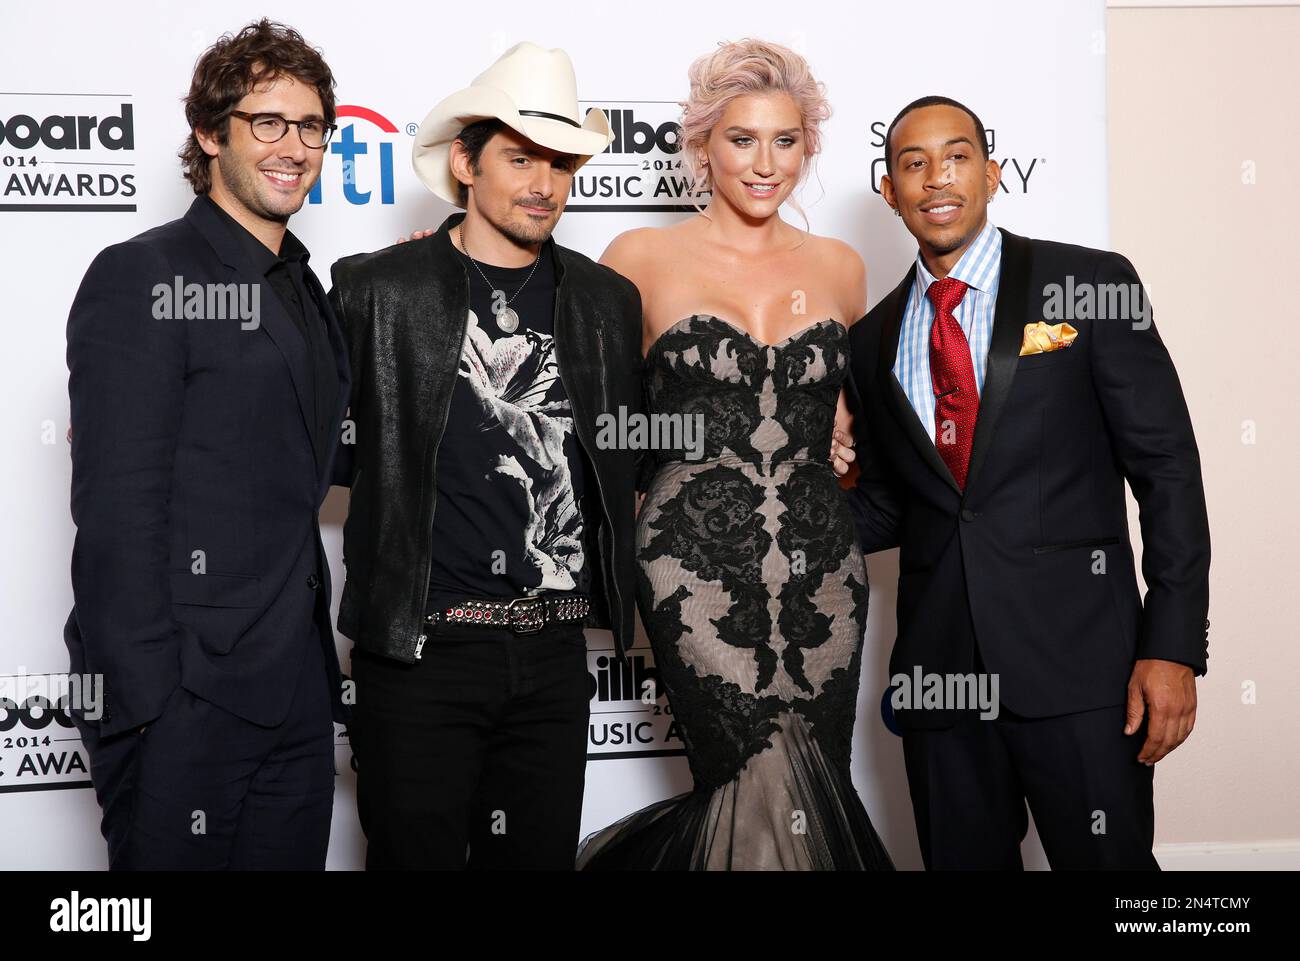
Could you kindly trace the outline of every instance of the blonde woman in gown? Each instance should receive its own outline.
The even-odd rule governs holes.
[[[829,110],[802,57],[777,45],[742,40],[696,62],[683,120],[683,158],[698,184],[713,190],[707,210],[669,228],[635,230],[617,237],[602,260],[637,283],[644,304],[646,411],[704,418],[704,456],[689,461],[683,451],[651,451],[653,473],[637,520],[638,604],[694,778],[694,790],[640,810],[584,839],[576,861],[581,869],[893,869],[850,778],[850,756],[868,600],[866,573],[851,516],[829,458],[849,359],[847,325],[865,313],[865,270],[853,249],[785,223],[776,212],[803,177],[819,143],[817,126]]]

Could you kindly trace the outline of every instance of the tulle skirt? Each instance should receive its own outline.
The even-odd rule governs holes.
[[[715,788],[697,784],[694,790],[650,805],[585,838],[580,846],[576,862],[579,870],[894,870],[893,863],[871,824],[846,768],[828,763],[800,714],[790,712],[779,715],[780,731],[772,735],[772,746],[750,758],[735,778]]]

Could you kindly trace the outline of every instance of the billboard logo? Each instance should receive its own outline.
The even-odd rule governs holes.
[[[693,212],[695,199],[707,204],[708,196],[692,197],[690,190],[691,178],[681,158],[681,129],[677,119],[681,106],[675,101],[583,101],[584,108],[601,108],[608,118],[614,138],[608,148],[579,169],[573,179],[566,211],[613,212]]]
[[[684,747],[662,688],[650,648],[634,647],[627,651],[626,661],[620,661],[611,649],[588,650],[589,689],[591,704],[588,739],[588,760],[684,755]]]
[[[26,114],[17,114],[6,119],[0,118],[0,144],[27,151],[38,145],[53,150],[86,150],[92,148],[92,136],[106,150],[134,150],[133,106],[128,103],[122,103],[117,116],[75,115],[52,115],[40,120]]]
[[[24,674],[0,675],[0,793],[56,788],[90,787],[89,768],[80,736],[73,723],[69,708],[74,704],[91,719],[99,718],[98,680],[96,675]]]
[[[135,174],[126,169],[134,166],[135,133],[133,104],[115,95],[109,101],[106,95],[29,94],[21,93],[0,93],[0,211],[51,212],[135,212],[136,204],[120,202],[136,195]]]

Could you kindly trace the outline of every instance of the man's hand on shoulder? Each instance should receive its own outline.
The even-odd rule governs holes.
[[[433,228],[414,230],[410,236],[409,240],[413,241],[423,239],[431,235],[437,231]],[[406,243],[409,239],[404,236],[400,236],[395,243],[399,244]]]

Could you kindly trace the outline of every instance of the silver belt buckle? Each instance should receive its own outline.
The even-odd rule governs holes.
[[[539,632],[545,624],[545,599],[541,597],[521,597],[512,599],[506,606],[509,628],[516,634],[533,634]],[[522,610],[527,615],[530,603],[540,609],[540,615],[534,625],[524,622],[516,623],[514,616],[515,610]]]

